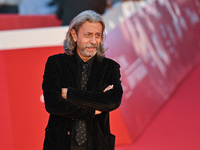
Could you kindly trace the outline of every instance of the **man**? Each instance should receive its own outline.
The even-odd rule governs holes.
[[[71,21],[64,43],[64,47],[65,53],[52,56],[48,58],[45,69],[43,84],[43,91],[46,109],[50,114],[49,121],[46,130],[43,150],[113,150],[115,143],[115,136],[110,133],[109,112],[119,107],[120,105],[123,91],[121,86],[119,64],[112,60],[104,57],[103,36],[105,26],[100,15],[90,10],[81,13]]]

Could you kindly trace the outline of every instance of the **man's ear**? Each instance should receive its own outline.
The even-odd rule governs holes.
[[[77,35],[75,30],[73,29],[71,29],[71,32],[70,32],[75,43],[77,40]]]

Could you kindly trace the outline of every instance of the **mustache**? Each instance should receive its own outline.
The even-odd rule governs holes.
[[[97,44],[91,45],[93,44],[89,44],[84,47],[85,48],[98,48],[98,45]]]

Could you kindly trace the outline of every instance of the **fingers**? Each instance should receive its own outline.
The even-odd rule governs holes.
[[[102,112],[103,111],[95,110],[95,115],[101,114]]]
[[[68,88],[62,88],[62,97],[66,99],[67,99],[67,94]]]
[[[109,90],[113,89],[114,85],[109,85],[109,86],[105,88],[103,92],[105,92]],[[95,115],[101,114],[102,112],[103,111],[95,110]]]
[[[113,89],[114,85],[109,85],[109,86],[105,88],[103,92],[105,92],[109,90]]]

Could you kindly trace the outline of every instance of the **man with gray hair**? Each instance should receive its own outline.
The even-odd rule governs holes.
[[[65,53],[51,56],[48,59],[45,68],[42,85],[45,103],[45,107],[47,111],[50,114],[48,124],[46,130],[43,150],[114,150],[115,142],[115,136],[110,133],[110,127],[109,112],[116,109],[120,106],[123,93],[120,78],[121,77],[119,68],[120,68],[119,64],[112,60],[105,57],[105,49],[103,43],[103,38],[105,25],[100,15],[90,10],[88,10],[81,13],[71,21],[63,46]]]

